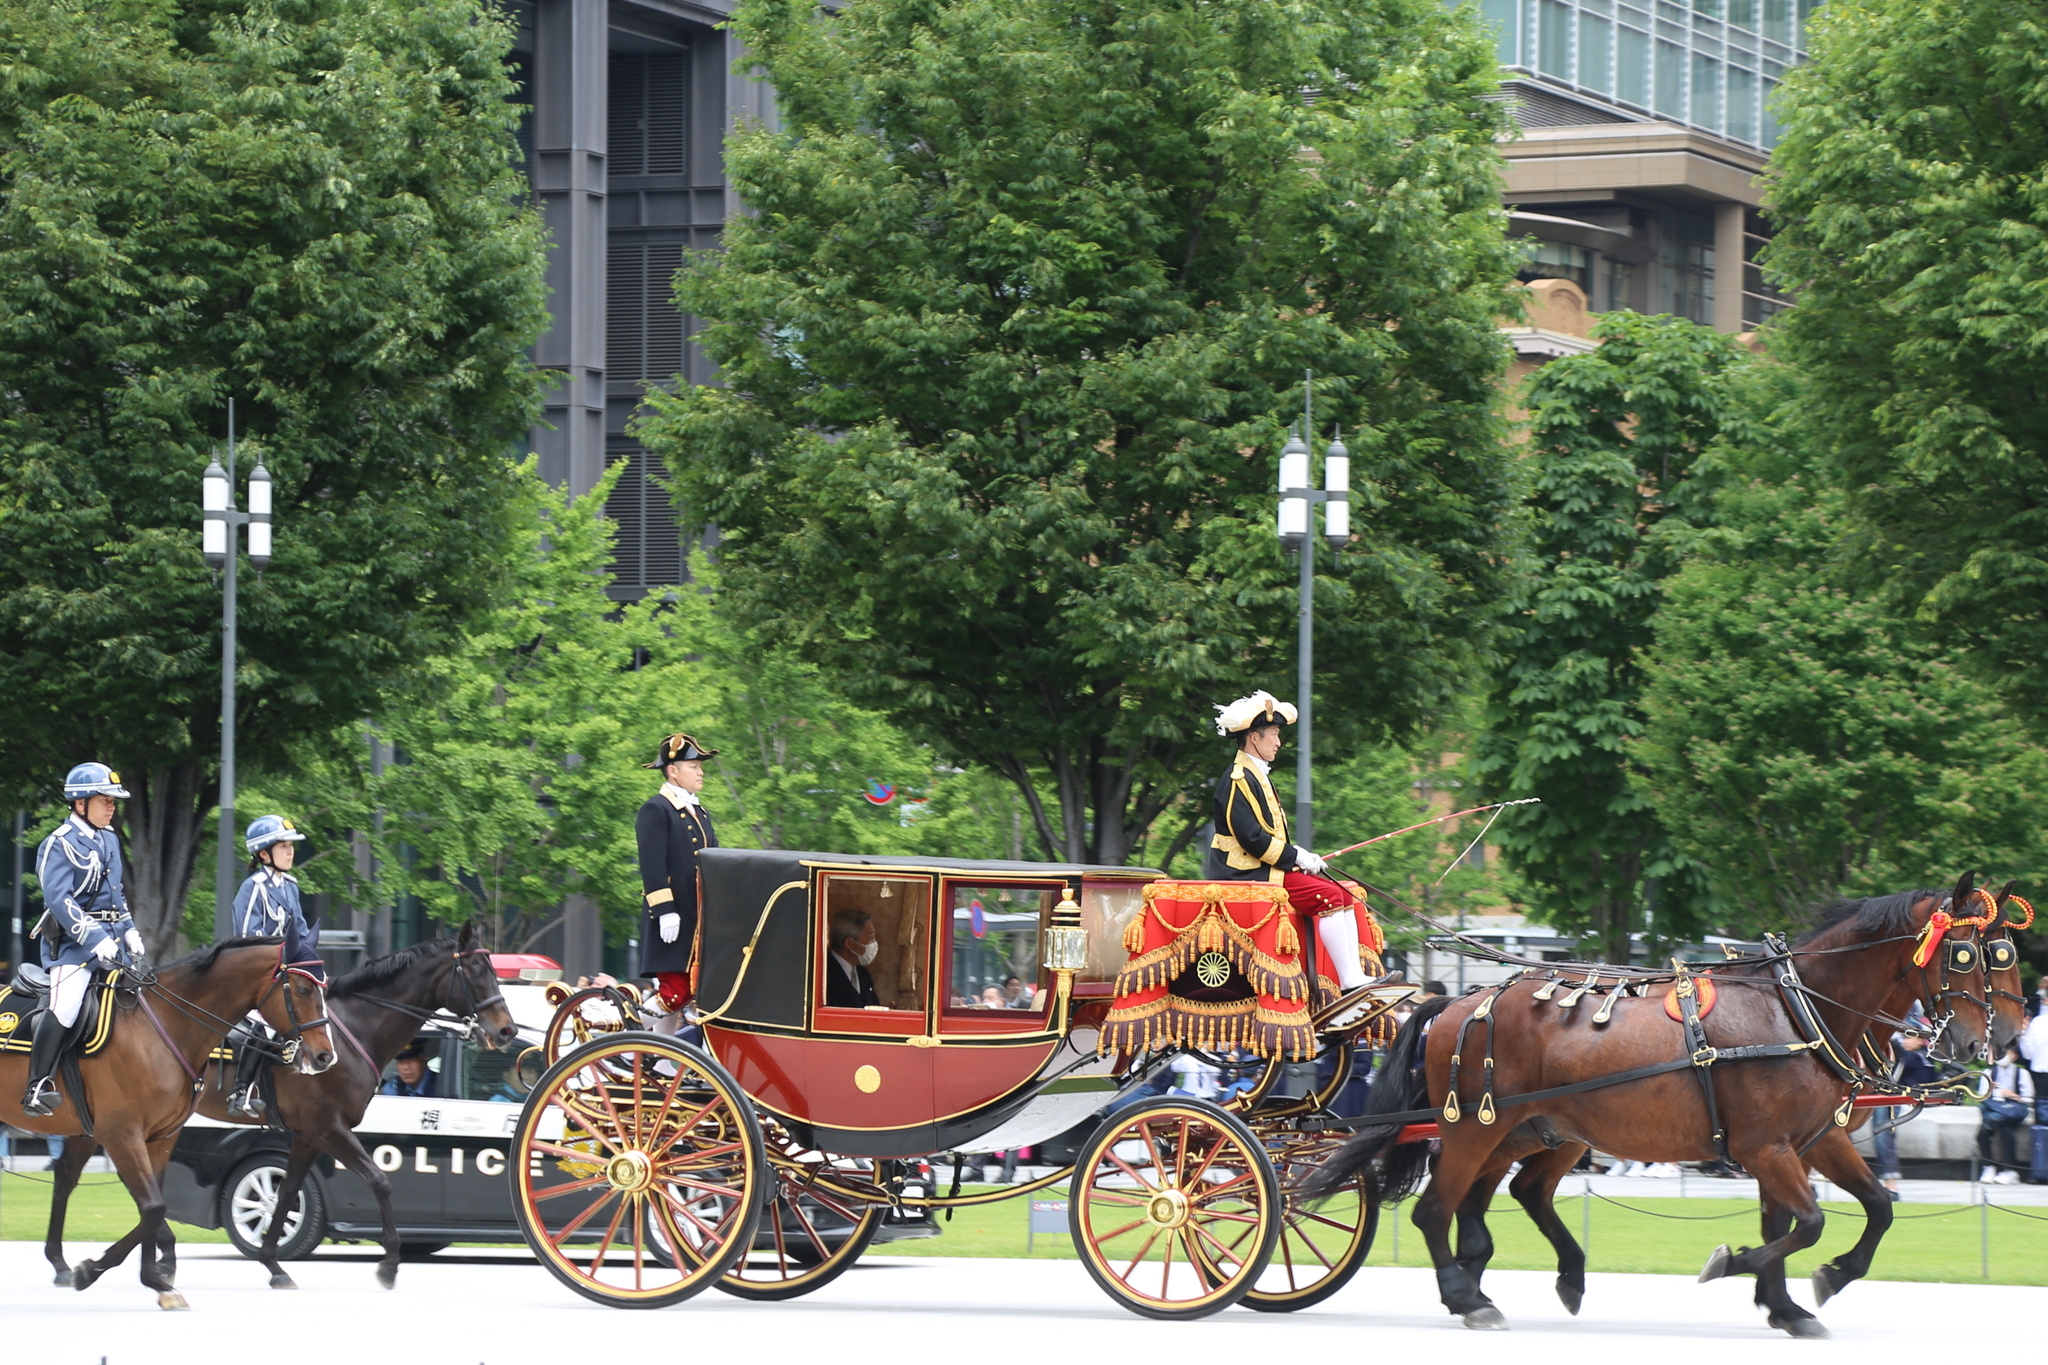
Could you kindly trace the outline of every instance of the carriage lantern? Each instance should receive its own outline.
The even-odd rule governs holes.
[[[1058,972],[1076,972],[1087,966],[1087,937],[1081,922],[1080,910],[1069,887],[1052,911],[1044,963],[1048,969]]]

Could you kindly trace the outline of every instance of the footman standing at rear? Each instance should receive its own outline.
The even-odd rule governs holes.
[[[21,1106],[29,1116],[50,1117],[62,1100],[53,1079],[64,1034],[78,1018],[94,969],[112,964],[124,949],[137,961],[144,956],[144,942],[132,922],[125,896],[120,846],[110,827],[118,800],[128,796],[117,775],[101,763],[83,763],[70,771],[63,788],[72,813],[39,846],[36,865],[47,913],[38,924],[43,964],[50,974],[50,1009],[40,1016],[32,1042],[28,1087]]]
[[[657,1032],[675,1034],[682,1020],[681,1010],[691,997],[691,972],[699,909],[697,854],[703,849],[719,847],[714,824],[698,798],[705,783],[704,761],[718,754],[684,734],[673,734],[662,741],[654,761],[643,766],[661,771],[665,782],[641,808],[636,818],[636,836],[644,902],[641,930],[641,972],[654,980],[665,1014],[653,1024]]]

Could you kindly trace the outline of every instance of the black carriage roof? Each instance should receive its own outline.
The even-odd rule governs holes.
[[[1103,876],[1107,877],[1157,879],[1166,874],[1155,869],[1129,866],[869,855],[774,849],[766,850],[718,848],[703,851],[699,856],[704,862],[784,870],[784,879],[804,875],[802,869],[815,866],[892,868],[906,871],[967,872],[1031,878]]]
[[[699,1005],[737,1021],[792,1027],[804,1025],[804,990],[810,974],[811,930],[811,874],[814,869],[870,869],[932,874],[967,873],[998,878],[1151,880],[1165,875],[1153,869],[1123,866],[837,854],[826,852],[713,848],[699,854],[701,889]]]

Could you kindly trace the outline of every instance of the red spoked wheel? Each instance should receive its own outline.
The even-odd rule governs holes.
[[[1285,1199],[1280,1231],[1270,1261],[1241,1300],[1242,1306],[1264,1312],[1292,1312],[1321,1303],[1342,1289],[1355,1275],[1368,1256],[1376,1231],[1378,1212],[1363,1173],[1329,1196],[1310,1205],[1294,1193],[1348,1139],[1349,1133],[1301,1134],[1283,1132],[1269,1135],[1267,1144]]]
[[[529,1096],[517,1124],[510,1157],[515,1211],[528,1244],[553,1276],[586,1298],[620,1307],[661,1308],[688,1299],[725,1274],[751,1243],[761,1210],[766,1169],[761,1131],[746,1097],[718,1064],[696,1048],[653,1034],[621,1032],[570,1052],[546,1071]]]
[[[1282,1197],[1263,1143],[1238,1119],[1215,1105],[1196,1100],[1164,1099],[1128,1109],[1106,1120],[1079,1152],[1071,1198],[1071,1228],[1078,1254],[1093,1278],[1111,1297],[1142,1316],[1165,1319],[1196,1318],[1217,1312],[1243,1299],[1266,1267],[1281,1226]]]
[[[768,1301],[795,1298],[822,1287],[842,1275],[870,1245],[886,1214],[889,1195],[876,1184],[876,1163],[869,1159],[835,1157],[804,1149],[774,1129],[768,1141],[777,1158],[771,1163],[769,1198],[751,1246],[716,1284],[721,1291],[749,1300]]]

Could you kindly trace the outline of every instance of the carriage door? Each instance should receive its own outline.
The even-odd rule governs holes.
[[[813,938],[812,993],[815,1042],[807,1047],[805,1092],[812,1120],[835,1128],[869,1130],[905,1128],[930,1121],[932,1093],[931,961],[932,877],[923,874],[821,871]],[[876,955],[865,967],[878,1003],[859,1006],[847,1005],[845,993],[858,979],[831,950],[835,932],[851,929],[858,934],[871,924],[876,934]]]
[[[1051,912],[1068,881],[948,877],[942,884],[944,997],[940,1010],[941,1059],[936,1085],[941,1114],[966,1113],[1011,1092],[1034,1076],[1052,1051],[1050,978],[1042,965],[1042,947]]]

